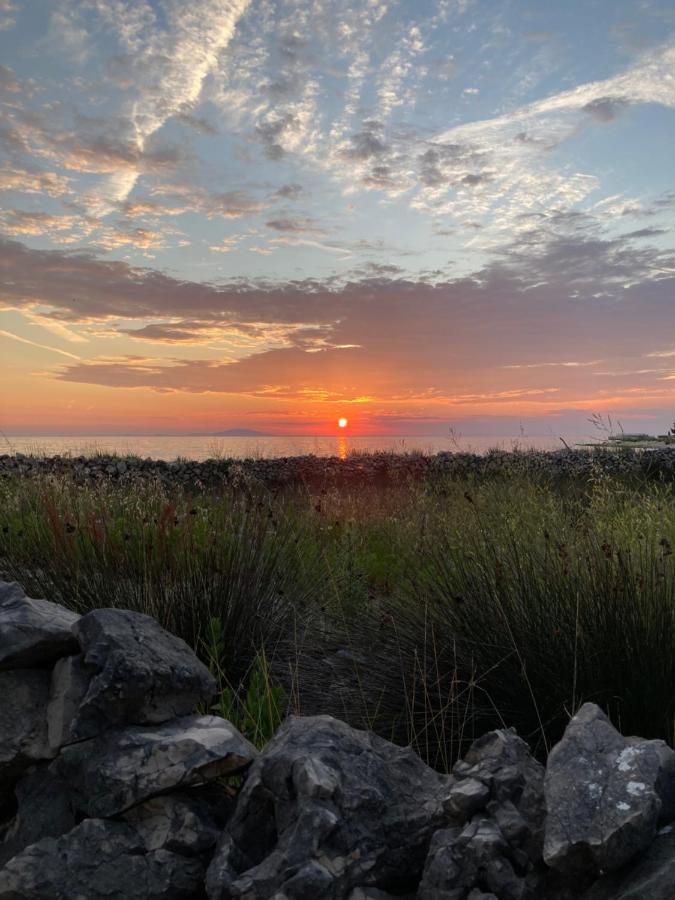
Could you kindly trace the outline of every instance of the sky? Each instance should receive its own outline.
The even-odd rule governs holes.
[[[515,434],[584,433],[591,415],[610,416],[628,431],[664,431],[675,418],[675,7],[670,0],[570,0],[566,3],[478,0],[0,0],[0,429],[8,434],[200,432],[242,427],[275,434],[331,434],[342,415],[353,434]]]

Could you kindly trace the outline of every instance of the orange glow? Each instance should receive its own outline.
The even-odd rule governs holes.
[[[343,429],[347,427],[348,423],[348,419],[343,417],[342,417],[338,420],[338,424],[339,428]]]

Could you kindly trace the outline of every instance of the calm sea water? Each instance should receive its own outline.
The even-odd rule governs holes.
[[[297,436],[255,437],[158,436],[122,435],[75,436],[9,436],[0,440],[0,452],[19,452],[46,455],[90,455],[96,452],[113,452],[169,460],[179,457],[200,460],[213,457],[236,458],[271,458],[309,454],[345,457],[351,453],[385,451],[408,452],[415,450],[431,453],[457,450],[483,453],[492,448],[511,449],[518,448],[561,449],[563,445],[558,436],[532,437],[524,436],[510,437],[462,436],[458,438],[409,436],[368,437],[336,436],[316,437]],[[569,445],[588,440],[587,437],[564,437]]]

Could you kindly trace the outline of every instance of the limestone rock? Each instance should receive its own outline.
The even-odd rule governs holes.
[[[79,707],[87,692],[89,685],[89,678],[83,663],[83,656],[66,656],[56,662],[52,675],[49,702],[47,713],[48,739],[50,747],[56,750],[77,740],[72,730]]]
[[[13,779],[25,769],[37,761],[51,758],[55,754],[49,749],[47,737],[46,706],[49,693],[50,672],[41,670],[22,669],[15,671],[0,671],[0,785]]]
[[[52,770],[67,782],[74,807],[89,817],[106,817],[115,815],[145,800],[176,788],[199,784],[221,776],[238,774],[244,770],[258,754],[255,749],[228,721],[212,716],[185,716],[157,726],[134,726],[111,730],[95,738],[65,747],[52,765]]]
[[[154,724],[192,713],[200,702],[209,702],[215,692],[215,683],[207,668],[200,662],[185,642],[163,630],[155,620],[139,613],[114,609],[103,609],[90,612],[75,623],[73,630],[83,651],[85,668],[91,681],[70,728],[76,738],[90,737],[112,726],[126,724]]]
[[[587,893],[583,894],[583,900],[671,900],[675,895],[675,828],[664,829],[664,833],[658,836],[645,854],[629,867],[600,878]]]
[[[7,831],[3,842],[0,846],[0,867],[27,846],[46,837],[57,837],[71,830],[77,825],[64,782],[46,768],[46,764],[41,764],[28,772],[19,780],[14,789],[17,805],[17,811],[13,821]]]
[[[53,664],[59,657],[77,651],[77,642],[70,630],[78,618],[76,614],[46,600],[29,598],[17,582],[0,582],[0,670],[44,667]]]
[[[451,815],[469,818],[475,813],[485,808],[490,797],[490,789],[481,781],[470,777],[460,781],[452,787],[444,804],[446,811]]]
[[[512,863],[507,859],[508,846],[498,826],[488,819],[476,819],[462,828],[440,829],[433,837],[423,877],[417,896],[421,900],[461,900],[479,884],[485,885],[501,900],[520,900],[526,895],[524,882],[515,872]]]
[[[500,729],[488,733],[474,742],[464,759],[452,768],[457,780],[443,801],[452,827],[440,829],[433,837],[418,894],[419,900],[463,900],[468,897],[483,898],[495,896],[503,900],[539,899],[542,874],[539,870],[545,814],[543,792],[544,769],[532,756],[528,746],[513,730]]]
[[[367,888],[357,887],[349,895],[347,900],[415,900],[415,893],[401,895],[401,894],[394,895],[376,888]]]
[[[114,897],[130,900],[175,900],[199,896],[203,879],[204,862],[197,858],[187,858],[163,849],[146,853],[142,839],[129,824],[86,818],[80,825],[59,838],[46,838],[30,846],[11,860],[0,872],[0,900],[54,900],[58,898],[85,898],[89,900],[109,900]]]
[[[214,847],[222,831],[213,817],[208,805],[201,799],[195,791],[184,791],[180,793],[156,797],[130,809],[123,816],[124,821],[133,826],[136,832],[140,836],[147,852],[164,849],[186,856],[196,856]]]
[[[662,808],[670,806],[675,778],[675,754],[663,742],[622,737],[597,705],[586,703],[571,720],[562,739],[552,750],[548,760],[545,783],[545,795],[548,810],[543,858],[547,864],[566,874],[616,870],[644,850],[653,840]]]
[[[368,732],[359,731],[328,716],[288,719],[252,766],[207,874],[207,892],[210,900],[239,897],[249,900],[267,900],[271,897],[345,899],[354,888],[378,888],[386,892],[395,886],[397,895],[416,889],[432,832],[443,823],[442,798],[451,780],[427,767],[410,749],[400,748]]]

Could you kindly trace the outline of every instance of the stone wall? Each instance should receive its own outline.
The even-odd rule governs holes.
[[[234,460],[223,459],[167,461],[147,458],[102,456],[88,457],[39,457],[20,454],[0,455],[0,477],[67,476],[81,483],[93,483],[106,479],[123,483],[141,479],[155,479],[167,484],[200,489],[252,479],[268,487],[303,485],[316,486],[372,484],[392,484],[438,476],[463,477],[470,475],[484,476],[494,474],[522,473],[550,477],[586,478],[600,469],[608,473],[671,480],[675,477],[675,447],[664,447],[646,451],[611,449],[507,452],[497,451],[482,455],[477,454],[444,452],[426,455],[421,453],[399,454],[388,453],[356,454],[343,460],[337,457],[299,456],[285,458]]]
[[[449,775],[436,773],[411,751],[327,716],[288,718],[260,754],[227,720],[207,714],[215,686],[209,673],[185,643],[162,630],[152,618],[122,610],[98,610],[81,617],[45,600],[28,599],[17,584],[0,583],[0,900],[58,900],[62,898],[238,898],[244,900],[384,900],[403,897],[438,900],[671,900],[675,895],[675,791],[675,754],[663,742],[621,737],[598,707],[585,703],[572,720],[544,769],[513,730],[498,729],[478,739]]]

